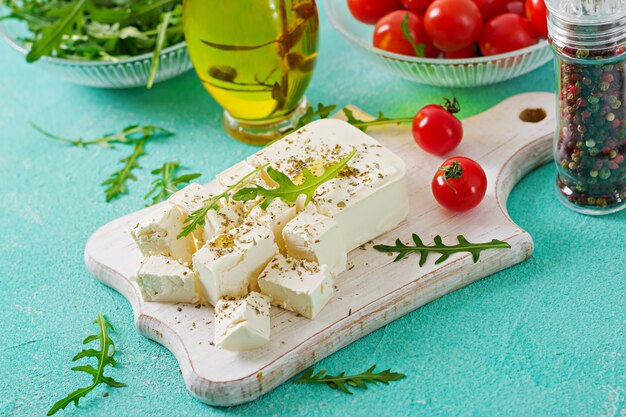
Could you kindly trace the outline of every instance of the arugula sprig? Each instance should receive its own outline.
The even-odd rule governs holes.
[[[296,126],[294,130],[296,130],[315,120],[323,119],[328,118],[331,113],[337,108],[337,105],[325,105],[319,102],[316,109],[309,105],[306,110],[304,114],[300,117]]]
[[[227,187],[223,192],[212,197],[204,201],[203,207],[195,211],[184,220],[184,226],[180,233],[177,236],[177,240],[188,235],[193,232],[196,228],[204,226],[206,222],[206,216],[210,210],[219,211],[220,208],[219,203],[221,199],[229,200],[231,192],[249,181],[260,172],[266,168],[266,166],[261,166],[243,177],[235,183]]]
[[[199,173],[186,174],[175,177],[176,172],[180,167],[180,163],[177,161],[169,161],[171,162],[166,162],[159,168],[152,170],[150,174],[158,176],[151,182],[152,188],[144,197],[146,200],[152,197],[152,204],[154,204],[165,199],[180,189],[180,186],[188,184],[191,181],[203,175]]]
[[[137,161],[139,157],[145,154],[144,149],[146,138],[135,143],[133,153],[126,157],[121,159],[120,162],[124,164],[122,168],[110,175],[108,179],[101,183],[102,186],[106,186],[105,193],[106,201],[109,202],[123,194],[127,194],[127,188],[126,183],[130,180],[136,181],[136,177],[132,171],[141,167],[140,166]]]
[[[376,365],[372,365],[366,372],[354,375],[345,375],[345,371],[335,376],[328,375],[324,369],[314,374],[314,368],[310,368],[304,372],[301,376],[293,381],[297,383],[324,383],[333,389],[352,395],[353,393],[349,387],[355,387],[367,389],[367,383],[371,383],[376,384],[380,382],[386,385],[390,382],[399,380],[405,377],[404,374],[393,372],[389,369],[379,372],[375,372]]]
[[[113,366],[118,362],[113,358],[115,351],[115,346],[113,341],[108,334],[108,329],[113,329],[112,325],[108,322],[101,313],[94,322],[99,328],[99,334],[88,336],[82,343],[86,345],[94,341],[99,341],[99,350],[94,348],[84,349],[72,358],[72,362],[84,358],[97,358],[97,363],[95,369],[91,364],[76,366],[71,368],[72,371],[85,372],[92,376],[92,384],[86,387],[78,389],[72,392],[66,397],[56,402],[46,415],[50,416],[63,409],[73,402],[75,406],[78,406],[80,398],[84,397],[97,386],[103,383],[111,387],[126,387],[126,384],[116,381],[113,377],[104,376],[105,367],[108,365]]]
[[[295,184],[287,175],[271,167],[267,168],[267,173],[270,178],[277,183],[277,187],[268,189],[258,185],[240,189],[231,197],[236,201],[248,201],[256,198],[260,196],[264,198],[261,204],[261,209],[266,209],[275,198],[279,198],[286,202],[295,202],[300,195],[305,195],[306,197],[304,204],[308,204],[319,186],[337,177],[340,172],[354,156],[357,151],[355,147],[345,158],[327,167],[321,175],[317,176],[313,175],[306,167],[302,169],[303,182],[299,184]]]
[[[395,262],[405,258],[412,253],[416,253],[420,256],[419,267],[424,265],[430,253],[438,253],[442,255],[435,261],[435,264],[440,264],[449,258],[451,254],[462,252],[468,252],[472,254],[473,262],[477,263],[481,252],[488,249],[510,248],[509,243],[494,239],[490,242],[484,243],[471,243],[462,235],[457,236],[458,244],[448,246],[444,244],[440,235],[434,236],[434,244],[431,246],[425,245],[419,236],[415,232],[412,236],[414,245],[405,244],[399,239],[397,239],[394,246],[386,245],[375,245],[374,249],[381,252],[392,253],[397,252],[398,254],[394,261]]]
[[[379,112],[377,117],[373,120],[365,120],[359,119],[355,117],[353,111],[347,108],[343,108],[342,110],[345,116],[346,116],[347,122],[365,132],[368,127],[373,126],[389,124],[396,124],[409,123],[413,121],[413,118],[394,118],[392,119],[385,116],[383,112]]]
[[[150,125],[132,125],[125,127],[122,131],[113,134],[109,134],[90,140],[83,140],[82,138],[74,139],[62,137],[51,133],[45,130],[31,121],[27,122],[35,129],[46,137],[69,144],[70,145],[83,148],[93,145],[97,145],[109,148],[114,147],[114,144],[134,144],[142,140],[157,136],[162,137],[168,137],[173,135],[174,133],[158,126]]]

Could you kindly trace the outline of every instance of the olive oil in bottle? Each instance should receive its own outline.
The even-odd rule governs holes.
[[[226,111],[225,124],[234,123],[242,126],[271,127],[293,116],[295,110],[302,107],[304,94],[311,78],[317,55],[318,31],[319,24],[315,0],[236,0],[232,1],[216,0],[184,0],[184,27],[189,53],[195,69],[205,88]],[[280,135],[257,128],[267,139]]]

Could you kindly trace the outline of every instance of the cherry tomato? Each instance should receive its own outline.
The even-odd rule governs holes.
[[[547,38],[548,34],[547,23],[547,9],[544,0],[526,0],[525,5],[525,14],[527,18],[531,23],[536,32],[539,36],[543,38]]]
[[[504,8],[506,4],[506,0],[471,0],[478,6],[484,23],[489,20],[493,17],[504,12]]]
[[[415,49],[411,43],[404,35],[402,28],[402,22],[408,14],[407,24],[409,28],[409,32],[415,43],[424,45],[424,56],[431,58],[438,57],[439,51],[433,45],[426,35],[423,27],[423,23],[418,14],[403,10],[397,10],[386,15],[378,21],[375,27],[373,37],[373,43],[375,47],[394,53],[412,56],[416,56]]]
[[[500,54],[524,48],[532,45],[537,42],[537,36],[532,26],[528,20],[523,17],[516,14],[508,13],[497,16],[489,21],[484,27],[479,40],[480,51],[486,56]]]
[[[453,157],[446,160],[437,171],[434,177],[431,185],[433,194],[438,203],[449,210],[456,211],[464,211],[469,210],[477,206],[483,199],[486,193],[487,185],[487,177],[482,167],[475,161],[469,158],[463,157]]]
[[[421,12],[425,11],[428,7],[434,0],[401,0],[401,2],[404,8],[411,11],[416,12]]]
[[[393,11],[402,9],[402,5],[399,0],[347,0],[348,7],[353,16],[358,20],[364,23],[371,24],[375,24],[380,18]]]
[[[444,52],[443,57],[447,59],[455,59],[472,58],[477,56],[476,49],[474,44],[457,51],[451,52]]]
[[[449,152],[458,146],[462,139],[463,135],[463,128],[461,122],[454,114],[460,110],[457,99],[451,101],[446,99],[444,106],[432,104],[424,107],[418,111],[414,117],[412,127],[412,132],[415,142],[423,149],[427,152],[437,155],[443,155]]]
[[[425,29],[428,36],[436,47],[445,52],[453,52],[464,48],[470,45],[476,41],[480,35],[482,24],[482,18],[478,6],[470,0],[435,0],[428,8],[425,14],[424,21]]]
[[[522,1],[510,1],[512,2],[508,2],[505,6],[505,12],[503,13],[511,13],[516,14],[521,16],[525,16],[524,2]]]

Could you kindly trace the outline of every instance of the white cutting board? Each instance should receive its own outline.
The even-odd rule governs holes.
[[[477,208],[460,215],[439,207],[430,193],[431,178],[443,159],[424,153],[413,141],[409,126],[374,127],[367,132],[404,159],[407,166],[410,211],[407,219],[395,229],[375,239],[374,243],[393,244],[397,237],[408,243],[412,233],[417,233],[426,244],[431,244],[433,236],[440,234],[446,244],[455,244],[457,235],[463,235],[471,242],[488,242],[495,238],[508,242],[512,249],[489,250],[482,253],[479,262],[474,265],[470,254],[454,254],[444,263],[435,266],[436,253],[420,268],[416,254],[395,264],[392,256],[375,251],[371,244],[351,252],[348,257],[350,269],[337,278],[335,296],[313,321],[278,308],[271,308],[272,333],[270,343],[259,349],[243,353],[231,353],[213,345],[213,311],[210,307],[143,302],[137,287],[129,278],[137,272],[141,256],[129,233],[139,218],[154,207],[144,209],[108,223],[93,234],[86,245],[85,258],[88,269],[97,279],[121,293],[131,303],[138,331],[143,335],[164,345],[176,356],[187,386],[194,397],[209,404],[223,406],[239,404],[253,400],[346,345],[431,301],[484,277],[525,260],[532,255],[533,243],[531,236],[511,221],[506,210],[507,196],[518,180],[532,169],[550,160],[552,138],[555,125],[555,96],[547,93],[530,93],[512,97],[483,113],[464,120],[464,142],[452,153],[476,159],[485,168],[489,183],[485,200]],[[543,108],[547,116],[542,121],[534,123],[520,121],[519,114],[527,108]]]

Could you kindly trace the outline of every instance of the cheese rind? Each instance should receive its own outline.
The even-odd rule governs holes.
[[[246,296],[249,292],[258,288],[257,277],[259,272],[275,254],[277,250],[272,231],[264,227],[248,227],[243,225],[228,233],[220,235],[208,242],[193,255],[193,264],[199,278],[200,285],[209,302],[215,306],[220,298],[236,298]]]
[[[333,293],[333,280],[332,275],[326,265],[319,265],[313,262],[286,257],[281,254],[277,254],[260,274],[259,279],[259,284],[262,293],[270,297],[272,304],[300,314],[310,319],[316,316],[332,297]]]
[[[192,270],[169,257],[158,255],[154,255],[144,259],[138,272],[136,281],[140,289],[144,301],[196,303],[201,299],[196,291],[196,275]]]
[[[248,296],[238,299],[220,299],[215,306],[215,338],[216,344],[227,350],[234,351],[243,351],[261,347],[270,340],[270,298],[256,292],[251,292]]]
[[[183,262],[191,262],[192,254],[198,249],[198,243],[196,238],[193,234],[177,239],[177,236],[183,228],[183,222],[186,217],[177,206],[168,203],[166,206],[155,209],[142,218],[131,231],[132,236],[144,256],[158,255],[169,256],[177,260],[182,259]]]
[[[344,241],[336,222],[332,219],[315,211],[315,205],[309,204],[304,211],[300,213],[283,228],[283,235],[287,255],[294,258],[316,262],[321,265],[327,265],[332,273],[337,274],[346,270],[347,253]]]

